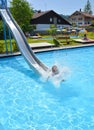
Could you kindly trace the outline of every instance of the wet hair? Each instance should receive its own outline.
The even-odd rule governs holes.
[[[59,72],[58,68],[55,64],[53,67],[52,65],[52,72],[56,74],[60,73]]]

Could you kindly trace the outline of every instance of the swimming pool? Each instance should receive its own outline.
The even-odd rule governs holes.
[[[75,36],[71,36],[69,37],[74,39],[77,38],[83,38],[80,36],[73,35]]]
[[[1,58],[0,61],[0,130],[94,130],[94,75],[94,47],[86,47],[82,48],[72,49],[53,51],[41,53],[36,53],[37,57],[43,61],[46,65],[50,67],[54,64],[58,64],[61,68],[66,67],[70,70],[68,75],[65,81],[61,83],[59,87],[55,86],[54,84],[49,81],[47,82],[43,79],[36,75],[29,67],[22,56],[18,56],[7,58]]]

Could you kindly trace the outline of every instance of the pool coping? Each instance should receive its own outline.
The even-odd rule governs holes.
[[[33,43],[38,45],[36,47],[35,44],[33,49],[32,44],[30,46],[34,53],[44,52],[51,51],[59,50],[70,49],[80,48],[85,47],[94,46],[94,43],[84,44],[74,46],[70,46],[69,44],[69,46],[65,46],[63,45],[59,47],[53,46],[52,44],[48,43],[50,45],[45,46],[41,46],[41,48],[38,44],[38,43]],[[2,54],[0,54],[0,58],[4,58],[9,57],[22,55],[21,52],[16,52],[16,53]],[[40,44],[41,43],[39,43],[39,44]]]

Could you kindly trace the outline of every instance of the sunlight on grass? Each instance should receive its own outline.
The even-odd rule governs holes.
[[[53,37],[54,36],[49,35],[45,35],[43,36],[42,37],[42,38],[35,39],[29,38],[27,38],[27,42],[30,44],[35,43],[47,42],[48,43],[54,44],[53,39],[54,37],[55,39],[57,35]],[[76,43],[78,42],[73,41],[73,38],[67,39],[68,40],[61,38],[57,40],[59,41],[61,46],[72,46],[81,45],[81,43]],[[91,39],[94,39],[94,32],[87,32],[87,37]],[[8,50],[10,50],[10,40],[7,40]],[[17,42],[13,39],[11,40],[12,44],[16,43]],[[79,33],[79,36],[83,37],[84,35],[84,33]],[[0,40],[0,43],[5,43],[5,41],[4,40]],[[4,53],[5,51],[5,46],[4,48]],[[62,33],[61,36],[63,36]]]

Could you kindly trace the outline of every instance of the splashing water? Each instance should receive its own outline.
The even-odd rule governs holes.
[[[66,67],[59,67],[59,74],[57,74],[53,76],[52,77],[52,73],[50,69],[47,73],[45,73],[43,74],[43,78],[42,76],[40,80],[43,82],[47,82],[47,81],[51,82],[54,86],[58,88],[59,86],[60,88],[60,84],[65,81],[69,79],[68,78],[72,75],[71,74],[70,68]]]
[[[67,67],[62,67],[64,68],[60,68],[59,72],[60,70],[59,74],[56,75],[51,78],[51,80],[55,87],[60,87],[60,85],[61,83],[66,81],[66,79],[67,81],[71,73],[70,69]]]

